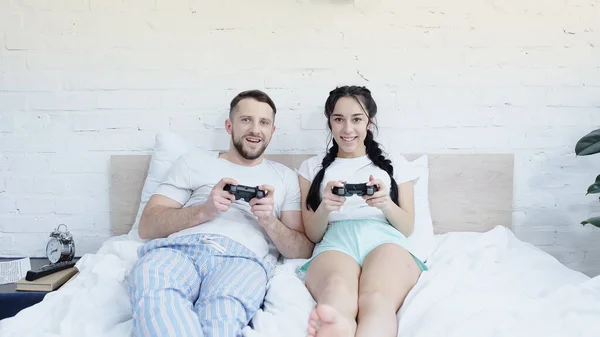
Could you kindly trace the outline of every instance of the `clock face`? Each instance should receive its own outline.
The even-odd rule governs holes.
[[[58,239],[54,238],[51,238],[48,243],[46,249],[46,255],[49,260],[51,263],[55,263],[59,261],[62,252],[61,245]]]

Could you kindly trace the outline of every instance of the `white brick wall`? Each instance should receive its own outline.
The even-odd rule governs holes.
[[[156,130],[167,126],[198,146],[209,149],[224,148],[228,142],[222,127],[229,100],[240,90],[251,88],[267,89],[279,105],[278,130],[270,151],[315,151],[324,145],[322,107],[327,94],[336,84],[365,84],[372,89],[380,107],[380,140],[400,152],[515,152],[515,232],[519,237],[540,247],[570,267],[592,275],[600,274],[600,230],[579,225],[579,221],[600,210],[597,198],[583,194],[600,170],[600,157],[574,157],[574,143],[587,132],[600,126],[600,2],[592,0],[427,1],[363,0],[350,1],[316,0],[197,1],[185,0],[0,0],[0,255],[42,255],[47,235],[58,223],[66,222],[78,241],[78,254],[96,250],[109,235],[108,196],[108,161],[111,153],[149,153]]]

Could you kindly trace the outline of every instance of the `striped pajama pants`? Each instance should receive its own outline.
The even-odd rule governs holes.
[[[146,336],[241,337],[242,331],[262,305],[266,291],[266,286],[270,270],[249,249],[233,240],[217,235],[198,234],[174,238],[154,239],[138,249],[139,259],[132,268],[128,277],[128,286],[133,312],[133,324],[134,336]]]

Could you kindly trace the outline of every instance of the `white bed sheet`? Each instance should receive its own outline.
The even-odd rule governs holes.
[[[552,257],[533,246],[518,240],[508,229],[498,227],[486,233],[451,233],[435,237],[439,245],[427,263],[430,269],[422,275],[419,281],[407,297],[405,304],[399,312],[399,336],[545,336],[600,336],[600,277],[591,278],[563,266]],[[52,337],[56,336],[65,337],[130,337],[132,329],[131,308],[124,279],[127,272],[136,260],[136,249],[140,244],[125,235],[109,239],[96,254],[87,254],[77,263],[80,275],[58,291],[48,294],[42,302],[24,310],[14,317],[0,321],[0,337]],[[295,273],[295,267],[305,260],[290,260],[278,267],[269,283],[264,309],[258,312],[244,332],[245,337],[305,337],[307,317],[315,302]]]

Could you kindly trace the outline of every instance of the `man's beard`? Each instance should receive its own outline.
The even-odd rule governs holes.
[[[263,153],[265,151],[268,144],[266,140],[261,139],[262,147],[258,148],[254,154],[250,152],[244,148],[244,138],[249,136],[248,135],[238,138],[235,137],[235,134],[232,133],[233,144],[238,152],[244,159],[249,160],[253,160],[259,158]]]

